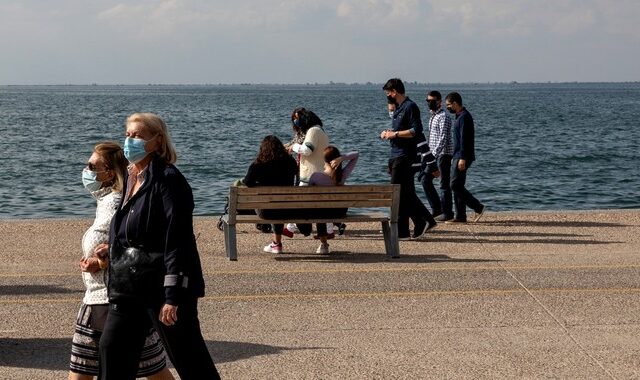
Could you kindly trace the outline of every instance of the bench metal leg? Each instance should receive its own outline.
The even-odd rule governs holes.
[[[236,233],[236,226],[227,224],[224,226],[225,242],[225,246],[227,258],[231,261],[237,261],[237,256]]]
[[[387,256],[392,258],[396,258],[400,257],[400,243],[398,239],[398,223],[392,223],[390,224],[385,222],[387,226],[386,227],[389,231],[387,236],[385,228],[381,229],[385,232],[385,240],[384,238],[385,247],[387,250]]]
[[[384,237],[385,245],[385,249],[386,253],[389,258],[399,258],[400,254],[398,235],[397,228],[397,223],[391,223],[384,221],[386,222],[382,222],[382,228]]]

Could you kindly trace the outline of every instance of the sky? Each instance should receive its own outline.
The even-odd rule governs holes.
[[[188,84],[279,83],[292,84],[340,82],[350,83],[383,82],[392,77],[427,83],[496,82],[571,82],[640,81],[640,0],[219,0],[151,0],[129,1],[107,0],[0,0],[0,85],[23,84]]]

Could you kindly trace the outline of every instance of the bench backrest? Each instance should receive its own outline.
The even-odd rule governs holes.
[[[354,185],[332,186],[265,186],[257,187],[231,186],[229,192],[229,223],[235,223],[237,210],[266,209],[297,209],[320,208],[373,208],[380,207],[389,208],[390,222],[397,222],[400,196],[400,185],[394,184],[385,184],[383,185]]]

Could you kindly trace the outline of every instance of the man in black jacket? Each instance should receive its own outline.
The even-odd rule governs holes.
[[[388,101],[396,104],[396,108],[392,116],[392,128],[381,132],[380,137],[385,140],[390,140],[391,150],[389,160],[389,165],[392,184],[400,184],[400,198],[398,228],[398,235],[401,240],[410,238],[409,223],[410,217],[414,224],[414,233],[410,236],[415,239],[419,237],[437,224],[433,217],[418,197],[415,191],[414,177],[415,171],[412,166],[418,153],[417,147],[416,136],[421,136],[424,140],[422,123],[418,106],[406,96],[403,82],[397,78],[389,79],[383,87]]]
[[[446,109],[456,117],[452,130],[453,146],[453,153],[451,167],[451,187],[454,196],[455,212],[454,218],[446,223],[467,223],[466,209],[467,205],[477,213],[473,221],[478,222],[485,210],[485,206],[478,201],[465,187],[467,171],[475,159],[474,140],[474,123],[471,115],[462,104],[462,99],[460,94],[456,92],[451,92],[445,97]]]

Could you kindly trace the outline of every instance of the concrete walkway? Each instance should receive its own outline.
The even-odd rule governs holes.
[[[207,282],[207,296],[200,303],[201,325],[210,350],[224,379],[365,379],[486,378],[640,379],[640,210],[619,211],[516,213],[487,213],[479,223],[456,226],[443,224],[419,241],[401,242],[402,258],[388,261],[378,225],[349,224],[346,235],[331,241],[332,256],[315,255],[316,240],[300,237],[285,240],[285,254],[275,255],[260,252],[271,236],[242,225],[238,237],[239,262],[225,260],[223,234],[215,229],[215,218],[196,218],[196,231]],[[65,379],[74,318],[82,297],[83,287],[76,263],[80,256],[80,239],[90,220],[0,221],[0,379]]]

